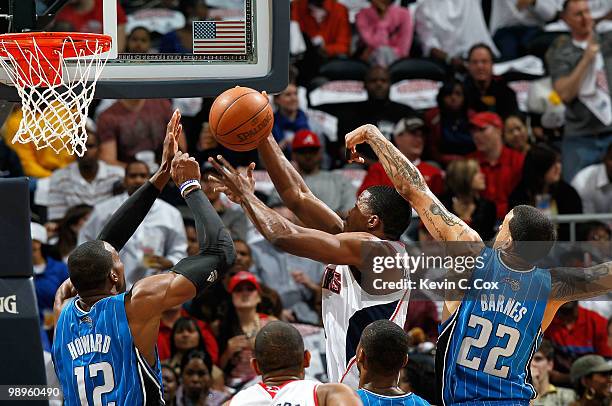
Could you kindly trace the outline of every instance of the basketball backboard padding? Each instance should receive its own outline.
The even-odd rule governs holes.
[[[214,97],[231,87],[238,86],[245,86],[270,93],[277,93],[285,89],[288,82],[290,5],[288,1],[268,0],[245,0],[245,7],[252,7],[253,22],[252,39],[256,57],[248,63],[240,63],[222,60],[187,62],[181,60],[185,55],[177,55],[177,63],[171,58],[157,63],[156,54],[129,55],[120,54],[118,59],[113,59],[112,52],[96,86],[95,99],[169,98]],[[4,72],[0,72],[0,99],[11,101],[20,101],[14,88],[6,83]],[[105,20],[104,29],[106,34],[107,25]]]

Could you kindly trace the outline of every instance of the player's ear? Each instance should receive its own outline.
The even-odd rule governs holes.
[[[409,358],[408,354],[406,354],[402,367],[402,368],[406,366],[408,364]]]
[[[258,365],[256,358],[251,358],[250,362],[251,366],[256,373],[258,375],[262,375],[261,371]]]
[[[304,353],[304,360],[303,365],[304,363],[304,368],[308,368],[310,365],[311,357],[311,353],[307,350],[305,350]]]
[[[382,224],[381,221],[380,217],[377,215],[370,215],[368,218],[368,228],[370,229],[374,229],[378,227],[378,226]]]

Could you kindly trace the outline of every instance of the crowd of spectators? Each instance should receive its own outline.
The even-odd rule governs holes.
[[[476,230],[486,241],[494,238],[499,222],[514,205],[531,204],[550,214],[612,213],[612,111],[608,83],[612,83],[612,33],[606,24],[612,16],[612,2],[589,0],[430,0],[408,1],[372,0],[356,8],[354,0],[292,0],[291,15],[306,49],[292,55],[288,88],[269,99],[275,108],[274,137],[316,196],[344,217],[360,192],[373,185],[393,185],[367,145],[359,150],[366,164],[347,164],[342,136],[361,124],[374,123],[422,173],[429,187],[450,210]],[[256,377],[248,362],[256,332],[269,320],[282,319],[296,324],[304,335],[313,337],[310,350],[319,355],[321,331],[321,279],[325,265],[281,252],[258,234],[241,209],[214,189],[206,176],[214,170],[205,160],[220,153],[238,167],[259,161],[256,151],[242,154],[227,150],[216,142],[206,123],[212,100],[125,99],[99,101],[88,120],[87,153],[78,158],[11,142],[22,115],[17,107],[5,122],[0,143],[0,177],[28,176],[32,179],[33,213],[32,235],[34,272],[43,336],[52,340],[52,294],[67,275],[66,258],[78,243],[95,238],[110,216],[155,171],[172,106],[194,106],[185,116],[180,148],[200,160],[204,191],[234,237],[238,259],[227,277],[199,299],[163,314],[158,344],[167,404],[219,404]],[[597,376],[611,373],[594,354],[612,358],[607,320],[612,314],[612,304],[604,301],[571,303],[560,309],[531,365],[531,379],[539,394],[536,405],[564,404],[585,397],[604,397]],[[193,219],[174,185],[167,188],[121,253],[128,286],[147,275],[166,271],[198,247]],[[202,0],[161,1],[156,7],[167,7],[184,16],[184,25],[163,34],[129,22],[136,9],[133,1],[120,1],[118,14],[119,50],[131,53],[191,53],[192,40],[191,21],[220,18],[219,10]],[[527,56],[538,57],[550,82],[543,99],[566,108],[554,127],[549,125],[542,112],[530,111],[506,76],[494,74],[496,64]],[[428,356],[414,359],[403,376],[417,394],[428,390],[419,386],[432,363],[431,350],[441,312],[441,305],[422,298],[413,302],[405,329],[410,332],[414,351]],[[400,64],[425,62],[438,75],[430,107],[412,106],[395,98],[391,87],[401,79]],[[101,32],[101,6],[100,0],[71,1],[56,17],[54,29]],[[600,251],[565,253],[566,265],[584,266],[589,259],[610,260],[610,223],[593,222],[580,225],[577,235],[581,240],[604,244]],[[334,81],[357,81],[362,98],[312,104],[313,91]],[[264,168],[257,167],[257,191],[267,204],[292,221],[299,222],[275,192]],[[416,226],[401,237],[406,244],[432,239],[423,227]],[[325,77],[325,66],[342,62],[347,76]],[[569,225],[558,226],[561,240],[570,239]],[[406,79],[432,79],[429,71]],[[323,370],[312,375],[325,380]]]

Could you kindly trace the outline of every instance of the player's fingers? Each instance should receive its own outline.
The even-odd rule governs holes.
[[[253,177],[253,172],[255,168],[255,163],[253,162],[251,162],[247,168],[247,172],[246,170],[247,176],[250,179],[254,178]]]
[[[226,177],[226,169],[219,164],[213,157],[209,157],[208,160],[213,166],[218,173],[224,178]]]
[[[231,173],[237,173],[236,169],[221,155],[217,155],[217,159],[222,163],[224,167],[228,169]]]
[[[223,182],[215,176],[213,175],[209,175],[208,177],[208,181],[214,184],[217,183],[215,184],[223,185]]]

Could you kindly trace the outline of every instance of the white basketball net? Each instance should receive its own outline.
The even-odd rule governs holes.
[[[76,46],[70,37],[65,37],[60,50],[54,50],[59,60],[59,66],[53,66],[51,70],[46,71],[40,66],[51,66],[49,59],[42,51],[34,38],[32,46],[22,47],[13,40],[3,40],[0,36],[0,50],[5,50],[7,46],[19,49],[15,56],[8,51],[5,59],[0,57],[0,63],[8,74],[22,101],[22,111],[23,117],[19,128],[12,141],[22,143],[33,142],[37,149],[49,147],[59,154],[64,149],[71,155],[76,154],[82,157],[86,149],[87,133],[85,127],[90,104],[93,99],[96,83],[108,59],[108,53],[102,58],[103,49],[102,42],[96,39],[86,40],[86,50]],[[63,56],[66,49],[77,57],[65,60]],[[30,67],[24,72],[24,59]]]

